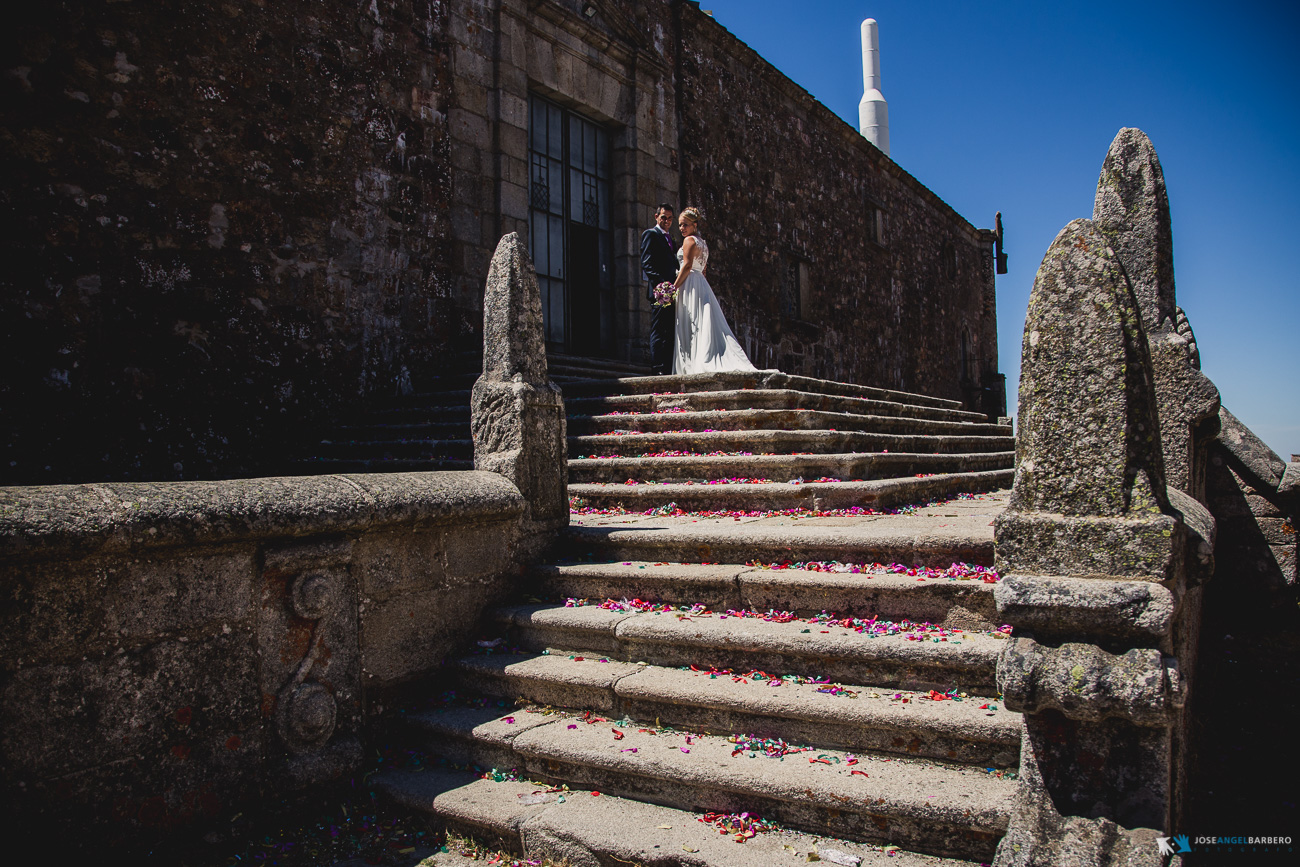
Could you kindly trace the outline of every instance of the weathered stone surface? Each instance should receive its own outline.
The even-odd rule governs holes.
[[[363,603],[361,611],[360,649],[367,689],[376,689],[396,685],[435,672],[442,661],[459,646],[473,638],[479,617],[484,609],[501,598],[513,582],[514,574],[508,573],[478,578],[429,590],[404,593],[371,603]]]
[[[1199,348],[1188,318],[1181,307],[1176,307],[1176,314],[1173,331],[1184,339],[1190,363],[1195,369],[1200,370],[1201,366]]]
[[[1153,145],[1142,130],[1124,127],[1115,137],[1103,163],[1096,192],[1092,221],[1122,262],[1137,300],[1145,331],[1156,332],[1168,320],[1171,331],[1176,313],[1172,235],[1168,196],[1162,169]]]
[[[495,251],[488,275],[484,300],[484,323],[483,378],[490,381],[519,381],[534,385],[548,385],[544,331],[539,291],[534,270],[523,241],[517,232],[502,237]]]
[[[994,589],[999,617],[1016,628],[1029,631],[1039,638],[1056,640],[1093,634],[1109,639],[1152,643],[1166,637],[1172,629],[1175,601],[1170,591],[1158,583],[1137,581],[1101,581],[1062,577],[1035,577],[1020,575],[1010,575],[1003,578]]]
[[[70,664],[124,647],[141,647],[220,623],[239,630],[251,621],[255,607],[253,585],[257,570],[253,550],[142,550],[132,557],[92,558],[74,565],[58,560],[24,562],[0,571],[9,581],[4,591],[11,604],[0,630],[0,671],[13,671],[35,662]]]
[[[1213,418],[1219,406],[1219,392],[1199,368],[1199,354],[1187,315],[1176,306],[1170,212],[1163,174],[1155,149],[1144,132],[1128,127],[1117,133],[1102,168],[1095,199],[1093,221],[1122,263],[1134,293],[1152,354],[1156,395],[1168,484],[1202,499],[1204,495],[1204,472],[1207,442],[1214,432]]]
[[[561,803],[555,793],[545,794],[543,802],[524,805],[523,798],[537,795],[537,786],[528,782],[495,782],[475,778],[473,774],[433,770],[387,772],[372,781],[376,789],[407,808],[436,817],[439,822],[483,839],[500,839],[509,851],[525,851],[533,858],[547,858],[572,867],[603,867],[610,864],[679,864],[685,867],[805,867],[811,852],[835,850],[860,860],[861,867],[956,867],[960,863],[892,848],[888,850],[831,837],[807,835],[790,830],[780,834],[759,834],[740,847],[735,840],[698,821],[698,813],[604,794],[598,798],[568,798]],[[424,862],[427,867],[472,867],[468,862],[446,860],[446,853]]]
[[[370,395],[395,393],[436,373],[448,352],[468,348],[464,311],[452,300],[447,106],[454,82],[445,3],[392,13],[382,1],[370,12],[333,0],[306,7],[196,0],[179,13],[155,3],[120,3],[85,9],[78,3],[55,0],[14,21],[4,67],[28,70],[0,84],[5,107],[0,148],[8,207],[23,218],[8,224],[0,289],[0,361],[6,381],[0,479],[4,484],[218,478],[280,473],[301,441],[301,425],[317,423]]]
[[[1133,649],[1121,655],[1110,654],[1091,644],[1066,643],[1058,647],[1045,646],[1028,637],[1013,638],[1002,654],[998,666],[998,684],[1009,708],[1026,713],[1037,713],[1048,709],[1059,710],[1071,719],[1095,721],[1110,717],[1119,717],[1141,725],[1160,726],[1167,724],[1173,710],[1182,704],[1181,686],[1176,663],[1155,649]]]
[[[1219,426],[1220,395],[1213,383],[1193,362],[1194,346],[1184,336],[1168,329],[1148,334],[1154,374],[1154,380],[1167,484],[1200,499],[1205,497],[1205,468],[1208,457],[1208,445]]]
[[[1017,474],[1010,510],[1081,516],[1132,517],[1160,515],[1167,502],[1149,353],[1140,324],[1140,315],[1121,264],[1100,233],[1088,220],[1076,220],[1065,227],[1049,247],[1036,277],[1028,309],[1022,353]]]
[[[525,500],[526,520],[534,532],[545,532],[568,524],[566,428],[562,392],[547,377],[540,294],[535,271],[517,232],[503,236],[493,257],[488,277],[484,306],[484,352],[483,373],[472,389],[471,406],[476,469],[502,474],[518,487]]]
[[[265,552],[261,571],[256,625],[259,655],[259,690],[262,714],[278,737],[268,746],[267,755],[283,761],[294,785],[324,782],[344,767],[326,757],[334,751],[359,756],[362,714],[357,592],[349,567],[352,553],[350,542],[334,539],[276,545]]]
[[[467,472],[213,482],[146,483],[0,489],[0,588],[0,759],[4,797],[32,817],[55,822],[98,820],[129,829],[183,826],[211,817],[255,792],[274,793],[331,779],[359,767],[362,724],[388,686],[432,673],[453,646],[467,639],[484,607],[499,601],[514,572],[514,540],[522,505],[518,489],[494,473]]]
[[[1162,582],[1174,579],[1185,563],[1187,528],[1171,514],[1128,518],[1121,517],[1062,516],[1049,513],[1017,512],[1009,508],[996,521],[995,568],[1003,574],[1060,575],[1084,578],[1136,579]]]
[[[1278,493],[1290,497],[1295,497],[1300,490],[1300,462],[1292,461],[1287,463],[1282,479],[1278,485]]]
[[[580,725],[571,730],[562,722],[534,726],[518,735],[511,743],[522,767],[533,773],[562,774],[578,786],[687,809],[699,809],[700,804],[730,812],[749,809],[803,831],[832,828],[849,839],[893,842],[913,850],[967,858],[989,857],[1003,828],[1013,788],[979,769],[866,760],[864,775],[851,775],[841,764],[839,772],[821,773],[825,766],[803,762],[732,761],[735,743],[717,735],[693,736],[689,752],[665,746],[662,736],[629,728],[618,742],[601,726]]]
[[[204,640],[161,642],[139,650],[79,660],[69,664],[31,664],[11,674],[4,683],[0,708],[4,735],[0,742],[4,762],[6,791],[19,782],[32,784],[64,778],[64,792],[72,798],[93,796],[82,790],[79,777],[100,765],[118,765],[121,776],[132,778],[139,798],[153,797],[184,781],[184,788],[198,789],[206,774],[213,776],[214,794],[236,782],[239,774],[255,772],[264,745],[255,675],[258,665],[257,648],[248,634],[211,635]]]
[[[1166,786],[1160,765],[1142,761],[1142,751],[1122,747],[1115,737],[1116,719],[1097,723],[1076,722],[1051,714],[1036,727],[1024,727],[1019,784],[1007,833],[1000,842],[993,864],[998,867],[1175,867],[1182,863],[1178,856],[1168,863],[1159,852],[1156,840],[1163,825],[1160,793]],[[1147,729],[1143,745],[1147,755],[1160,754],[1165,745],[1156,730]],[[1120,778],[1097,779],[1111,761],[1129,764],[1132,772]],[[1100,790],[1109,796],[1103,801],[1096,798]],[[1082,754],[1084,762],[1071,760]]]
[[[1186,544],[1183,562],[1186,582],[1193,585],[1209,580],[1213,573],[1215,544],[1218,536],[1218,523],[1208,508],[1190,495],[1172,486],[1167,489],[1172,508],[1180,515]]]
[[[1287,505],[1286,495],[1268,491],[1263,480],[1256,479],[1221,438],[1212,446],[1208,474],[1209,504],[1220,526],[1216,550],[1214,585],[1218,585],[1214,607],[1216,618],[1228,624],[1241,617],[1263,618],[1289,634],[1291,613],[1295,611],[1296,549],[1295,536],[1290,536],[1290,544],[1276,545],[1277,533],[1269,533],[1268,522],[1281,519],[1294,530],[1297,525],[1295,500],[1291,500],[1291,515],[1278,506]]]
[[[1252,477],[1247,480],[1266,493],[1277,490],[1287,470],[1287,464],[1248,428],[1223,406],[1219,410],[1220,429],[1218,440]]]
[[[459,522],[519,516],[524,508],[516,488],[491,474],[466,472],[437,472],[228,480],[216,482],[118,483],[0,488],[0,553],[7,556],[67,558],[71,553],[117,552],[147,547],[351,531],[414,520]]]

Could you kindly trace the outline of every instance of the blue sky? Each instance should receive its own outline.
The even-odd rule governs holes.
[[[1097,177],[1109,144],[1120,127],[1137,126],[1150,136],[1162,161],[1171,203],[1178,299],[1196,332],[1204,370],[1219,387],[1224,404],[1284,458],[1300,451],[1300,315],[1300,53],[1293,44],[1300,27],[1300,3],[1241,0],[1228,13],[1222,4],[1096,0],[1086,3],[807,0],[797,3],[762,0],[702,0],[715,19],[854,127],[862,91],[859,25],[868,16],[880,22],[883,93],[889,102],[892,158],[979,227],[992,227],[995,211],[1003,211],[1010,272],[998,278],[999,364],[1008,377],[1008,401],[1014,404],[1025,310],[1035,273],[1047,246],[1067,221],[1090,216]]]

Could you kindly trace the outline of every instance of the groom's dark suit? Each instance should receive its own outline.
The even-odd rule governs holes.
[[[648,282],[647,297],[652,303],[654,299],[653,288],[663,282],[674,282],[678,271],[678,264],[676,256],[677,242],[656,226],[644,232],[641,239],[641,261],[643,272]],[[652,307],[650,342],[652,372],[656,375],[672,373],[672,358],[675,334],[675,304],[664,307]]]

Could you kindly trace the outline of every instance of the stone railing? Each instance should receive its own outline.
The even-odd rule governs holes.
[[[359,767],[363,732],[391,689],[431,673],[453,647],[469,638],[482,609],[513,587],[523,499],[514,484],[490,472],[458,472],[140,484],[117,483],[0,489],[0,551],[5,603],[0,612],[4,786],[11,801],[34,811],[87,811],[99,819],[158,827],[188,824],[256,793],[274,793],[336,776]]]
[[[996,523],[996,567],[1005,576],[994,594],[1001,615],[1015,630],[998,663],[998,680],[1007,707],[1024,713],[1020,775],[1014,812],[994,863],[1002,867],[1162,865],[1174,850],[1158,838],[1171,836],[1185,817],[1190,747],[1190,704],[1202,613],[1203,585],[1213,574],[1216,521],[1204,504],[1207,457],[1219,429],[1219,393],[1200,370],[1193,337],[1175,303],[1169,210],[1162,171],[1150,141],[1137,129],[1118,134],[1103,164],[1092,220],[1074,220],[1059,233],[1043,259],[1031,293],[1022,350],[1016,477],[1009,507]]]
[[[1219,413],[1220,433],[1210,451],[1207,473],[1207,504],[1220,524],[1221,543],[1216,558],[1216,584],[1223,581],[1246,589],[1232,616],[1258,618],[1262,610],[1279,613],[1294,608],[1297,585],[1297,520],[1300,516],[1300,462],[1285,462],[1224,407]]]
[[[1176,303],[1169,206],[1162,169],[1150,140],[1138,129],[1118,133],[1102,166],[1092,220],[1075,220],[1062,230],[1044,256],[1031,293],[1022,350],[1016,477],[1009,507],[996,523],[997,606],[1014,633],[998,662],[998,681],[1008,708],[1024,713],[1020,776],[1014,813],[994,863],[1000,867],[1167,865],[1182,858],[1168,840],[1186,830],[1193,765],[1206,744],[1193,738],[1192,717],[1212,703],[1195,693],[1199,657],[1226,651],[1218,637],[1243,618],[1264,630],[1294,618],[1300,467],[1285,463],[1222,406],[1217,388],[1200,370],[1199,353],[1187,316]]]

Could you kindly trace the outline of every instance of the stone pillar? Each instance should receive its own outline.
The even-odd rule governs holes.
[[[548,379],[541,302],[535,270],[518,233],[510,233],[501,238],[491,261],[484,300],[483,373],[474,384],[471,397],[471,423],[475,454],[475,469],[502,474],[517,486],[526,501],[520,548],[525,557],[537,555],[550,541],[555,531],[568,525],[566,421],[561,391]]]
[[[996,523],[997,568],[1004,576],[995,592],[999,613],[1015,630],[998,663],[998,682],[1008,708],[1024,713],[1020,781],[1009,831],[997,850],[996,865],[1162,865],[1155,838],[1171,828],[1179,808],[1181,714],[1187,690],[1178,653],[1183,623],[1200,615],[1187,600],[1188,574],[1208,555],[1214,524],[1203,507],[1178,490],[1167,490],[1153,368],[1139,306],[1118,256],[1092,221],[1077,220],[1064,228],[1046,253],[1030,297],[1022,351],[1016,478],[1009,508]]]
[[[1220,397],[1217,388],[1201,371],[1195,339],[1185,313],[1176,305],[1171,223],[1167,191],[1159,159],[1149,138],[1140,130],[1125,127],[1117,134],[1103,163],[1095,197],[1093,222],[1121,261],[1136,298],[1152,361],[1166,475],[1169,484],[1205,503],[1205,477],[1209,445],[1217,431]]]

